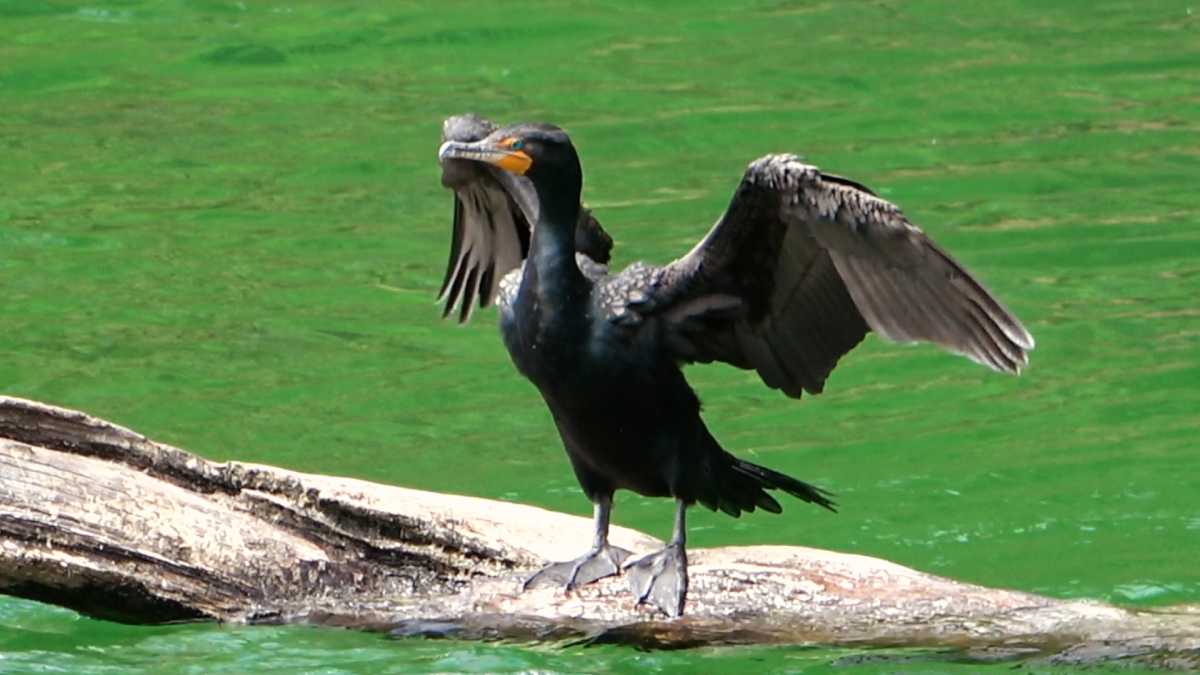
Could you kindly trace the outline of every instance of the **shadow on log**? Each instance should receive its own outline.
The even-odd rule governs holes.
[[[391,487],[358,480],[298,473],[263,465],[211,462],[83,413],[16,398],[0,397],[0,593],[62,605],[92,616],[131,623],[208,619],[236,622],[293,622],[466,639],[569,640],[668,648],[721,644],[784,643],[927,648],[982,661],[1035,659],[1057,663],[1089,663],[1118,660],[1163,667],[1200,668],[1200,608],[1134,611],[1090,601],[1066,601],[960,583],[871,558],[798,547],[736,547],[689,551],[691,578],[687,616],[673,622],[634,602],[622,578],[611,578],[570,593],[547,588],[520,592],[520,580],[545,561],[569,559],[586,546],[591,530],[588,520],[516,504]],[[659,548],[662,542],[628,529],[614,528],[612,542],[636,552]]]

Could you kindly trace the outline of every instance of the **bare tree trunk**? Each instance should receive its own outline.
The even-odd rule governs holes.
[[[297,473],[263,465],[211,462],[83,413],[16,398],[0,397],[0,592],[66,606],[93,616],[134,623],[198,619],[245,622],[300,622],[416,634],[527,639],[578,639],[660,646],[770,642],[908,646],[954,649],[982,659],[1036,657],[1075,662],[1131,658],[1161,666],[1200,667],[1200,608],[1135,612],[1095,602],[1067,601],[961,583],[867,557],[796,547],[735,547],[689,551],[691,578],[687,616],[674,622],[634,602],[622,578],[611,578],[569,593],[554,589],[520,590],[520,580],[543,561],[569,559],[588,545],[591,527],[587,520],[516,504],[405,489],[350,479]],[[634,531],[614,527],[613,542],[635,551],[648,551],[662,543]]]

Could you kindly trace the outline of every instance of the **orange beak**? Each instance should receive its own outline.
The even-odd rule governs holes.
[[[476,142],[468,143],[453,141],[444,142],[439,149],[438,156],[440,162],[449,159],[464,159],[489,163],[506,171],[519,175],[524,175],[532,165],[533,161],[531,157],[523,151],[501,146],[491,139],[484,139]]]

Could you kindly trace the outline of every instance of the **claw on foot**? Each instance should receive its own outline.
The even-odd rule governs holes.
[[[688,583],[686,552],[681,544],[672,544],[660,551],[643,557],[625,564],[624,568],[629,579],[632,592],[636,596],[638,604],[651,604],[674,619],[682,615],[687,593]]]
[[[630,551],[614,546],[605,545],[593,549],[583,556],[571,561],[551,563],[534,574],[524,582],[523,590],[535,587],[553,584],[563,586],[567,591],[622,572],[622,564],[630,555]]]

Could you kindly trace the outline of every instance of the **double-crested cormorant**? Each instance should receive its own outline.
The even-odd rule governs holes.
[[[793,397],[820,392],[835,363],[871,330],[894,342],[930,341],[1001,372],[1018,374],[1035,342],[1020,322],[973,277],[889,203],[858,183],[822,172],[790,155],[769,155],[751,162],[724,215],[690,252],[665,267],[636,263],[614,276],[603,265],[612,242],[580,203],[582,172],[575,148],[563,130],[547,124],[522,124],[500,129],[473,115],[448,119],[439,153],[445,184],[456,192],[453,246],[442,294],[447,314],[460,302],[460,321],[497,295],[502,336],[517,369],[537,386],[550,410],[583,491],[594,504],[595,539],[592,548],[578,560],[548,565],[526,583],[555,581],[569,588],[625,571],[639,602],[651,602],[673,617],[682,614],[687,590],[685,512],[694,502],[735,516],[759,508],[778,514],[782,507],[767,491],[776,489],[832,510],[834,504],[822,489],[738,458],[723,450],[702,421],[699,401],[682,374],[682,364],[721,361],[758,372],[764,383]],[[673,497],[677,505],[672,539],[663,550],[627,563],[628,552],[607,544],[613,493],[623,488],[648,496]]]

